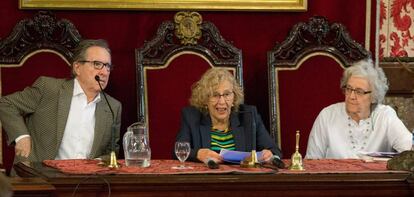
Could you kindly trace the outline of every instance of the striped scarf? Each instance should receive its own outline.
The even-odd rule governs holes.
[[[213,150],[217,152],[220,152],[221,149],[234,150],[235,150],[235,144],[233,135],[231,129],[219,130],[212,127],[211,132],[211,150]]]

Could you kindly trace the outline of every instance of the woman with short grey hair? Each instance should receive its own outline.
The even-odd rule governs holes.
[[[316,119],[313,126],[309,137],[306,158],[310,159],[329,158],[341,159],[350,158],[358,158],[365,153],[370,152],[400,152],[411,149],[412,143],[412,135],[398,117],[395,111],[389,106],[382,104],[386,93],[388,89],[388,84],[387,79],[382,69],[373,65],[372,60],[361,60],[345,70],[341,82],[341,87],[345,97],[344,102],[333,104],[323,109]]]
[[[368,82],[372,88],[371,99],[371,103],[382,104],[384,100],[386,93],[388,90],[388,81],[386,77],[382,68],[373,66],[373,62],[369,59],[370,60],[360,61],[356,63],[352,66],[345,70],[344,75],[341,81],[341,88],[346,87],[348,79],[352,76],[357,76],[367,78]]]

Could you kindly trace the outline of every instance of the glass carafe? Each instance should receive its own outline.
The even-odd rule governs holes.
[[[148,135],[147,129],[145,123],[141,122],[136,122],[128,127],[127,131],[124,135],[123,140],[123,144],[126,167],[127,166],[147,167],[150,166],[151,152]]]

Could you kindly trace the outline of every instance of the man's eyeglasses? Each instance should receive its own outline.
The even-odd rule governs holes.
[[[100,70],[104,67],[106,67],[107,70],[110,71],[113,69],[113,65],[109,63],[104,63],[100,61],[91,61],[83,60],[78,62],[85,63],[91,63],[94,67],[95,69]]]
[[[354,89],[348,86],[346,86],[342,88],[345,95],[351,95],[353,91],[355,94],[355,95],[359,96],[363,96],[363,95],[371,93],[373,91],[366,91],[362,89],[358,88]]]
[[[210,102],[216,102],[221,98],[219,97],[223,97],[225,101],[229,101],[233,98],[233,94],[235,93],[231,92],[226,92],[222,94],[216,93],[212,93],[214,94],[209,97]]]

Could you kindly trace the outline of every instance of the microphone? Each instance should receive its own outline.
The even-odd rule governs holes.
[[[207,166],[209,169],[217,169],[219,168],[219,164],[215,162],[212,158],[207,158],[204,162]]]
[[[285,163],[281,160],[279,156],[275,155],[273,155],[273,158],[271,160],[272,164],[278,168],[280,169],[284,169],[285,167]]]
[[[100,83],[100,78],[97,74],[95,77],[96,82],[97,81],[101,91],[103,95],[108,107],[109,107],[112,116],[113,122],[112,126],[111,141],[111,150],[114,151],[115,151],[115,118],[114,113],[110,104],[106,96],[106,94],[103,89]]]
[[[255,150],[256,148],[256,123],[257,125],[256,120],[254,116],[254,112],[252,110],[248,110],[244,109],[244,110],[239,111],[239,113],[243,113],[248,114],[247,118],[245,115],[244,118],[245,122],[248,122],[245,124],[251,124],[249,125],[252,129],[252,150]],[[278,155],[273,155],[271,159],[270,158],[271,162],[272,165],[277,167],[277,168],[281,169],[285,168],[285,164],[284,163]],[[250,116],[250,121],[246,121],[249,119]]]

